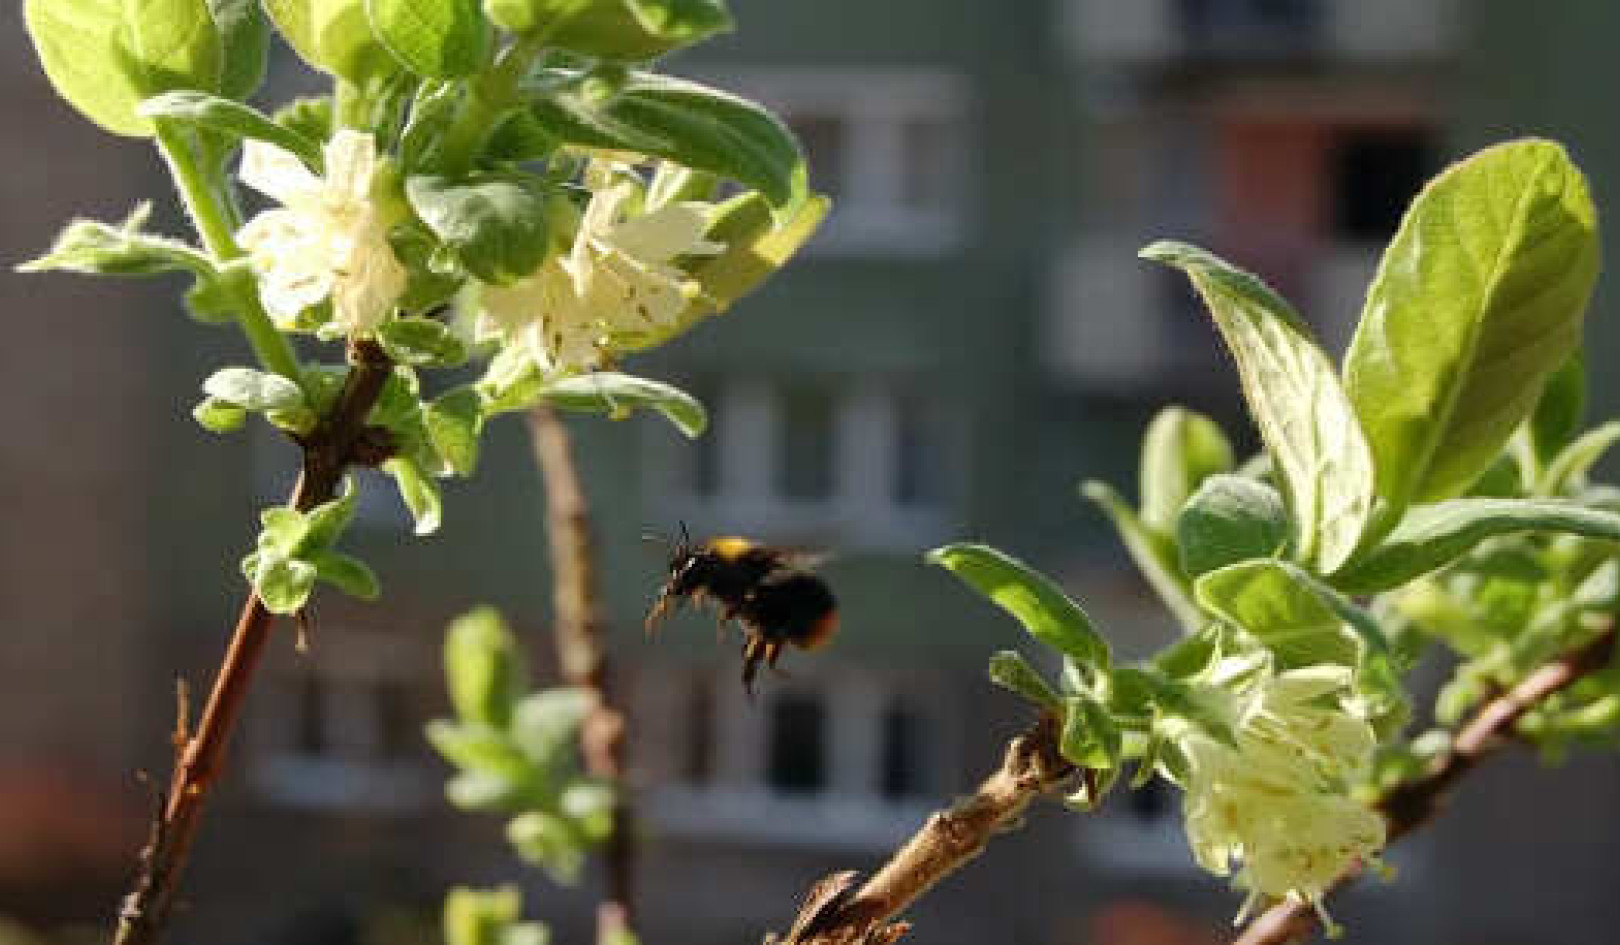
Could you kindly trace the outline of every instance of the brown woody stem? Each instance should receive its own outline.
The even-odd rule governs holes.
[[[782,945],[862,945],[893,942],[909,928],[905,923],[889,922],[940,882],[980,854],[995,835],[1014,826],[1032,801],[1055,789],[1076,772],[1076,768],[1061,757],[1058,746],[1059,727],[1056,718],[1044,715],[1031,730],[1009,742],[1001,767],[989,776],[972,796],[930,816],[921,829],[858,890],[854,890],[854,873],[841,873],[824,879],[813,888]]]
[[[530,421],[536,458],[542,471],[547,499],[547,521],[554,581],[554,634],[563,678],[568,684],[586,689],[595,697],[581,728],[581,746],[586,768],[593,775],[612,782],[615,792],[611,833],[605,853],[606,891],[598,910],[598,943],[608,945],[632,929],[635,850],[633,814],[626,781],[626,716],[614,703],[614,689],[598,596],[589,507],[566,426],[552,409],[543,405],[532,410]]]
[[[1377,807],[1387,820],[1389,843],[1420,828],[1442,810],[1459,780],[1507,743],[1516,723],[1539,702],[1608,665],[1615,643],[1615,632],[1612,628],[1584,646],[1537,669],[1510,690],[1484,704],[1457,733],[1450,748],[1424,776],[1399,785],[1384,796]],[[1317,931],[1318,915],[1309,905],[1286,901],[1277,903],[1245,928],[1233,945],[1283,945],[1307,940]],[[1356,879],[1358,871],[1340,877],[1336,889]]]
[[[176,761],[160,817],[153,825],[132,891],[125,897],[120,910],[114,945],[155,945],[161,937],[211,789],[217,779],[275,619],[255,592],[249,592],[195,733],[184,731],[184,718],[176,735]],[[304,512],[332,498],[361,441],[367,438],[366,420],[392,370],[391,362],[376,344],[364,341],[350,346],[351,369],[331,415],[301,441],[303,449],[302,469],[288,505]]]

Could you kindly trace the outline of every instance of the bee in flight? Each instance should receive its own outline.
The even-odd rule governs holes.
[[[687,599],[699,604],[711,601],[719,608],[721,626],[735,619],[744,631],[742,682],[750,696],[761,662],[774,669],[785,643],[813,651],[830,640],[838,627],[837,601],[825,582],[808,570],[814,559],[740,537],[716,537],[694,544],[683,524],[681,540],[669,557],[669,577],[644,621],[648,632]]]

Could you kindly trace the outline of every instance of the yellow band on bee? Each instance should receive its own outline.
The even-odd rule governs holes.
[[[754,541],[743,537],[729,536],[713,538],[706,543],[707,549],[724,559],[733,559],[741,556],[757,545]]]

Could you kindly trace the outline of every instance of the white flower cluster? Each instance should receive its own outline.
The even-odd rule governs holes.
[[[617,340],[659,332],[675,325],[698,290],[696,284],[672,262],[680,256],[715,254],[726,247],[702,239],[710,224],[710,204],[678,201],[639,215],[632,212],[642,198],[642,185],[631,179],[613,180],[611,168],[599,165],[586,177],[596,185],[568,252],[551,255],[534,274],[509,286],[479,286],[477,296],[480,334],[524,347],[542,374],[565,374],[601,368],[612,358]]]
[[[1379,815],[1348,795],[1349,788],[1367,773],[1376,744],[1376,734],[1348,696],[1351,679],[1348,668],[1319,666],[1265,676],[1231,706],[1235,746],[1190,729],[1178,742],[1189,763],[1184,805],[1186,835],[1199,864],[1216,875],[1228,875],[1237,866],[1233,884],[1250,892],[1239,922],[1263,899],[1289,899],[1312,904],[1320,913],[1323,895],[1344,872],[1375,857],[1385,844],[1385,823]],[[1323,912],[1324,928],[1335,928]]]
[[[261,212],[237,234],[259,279],[261,303],[281,328],[291,327],[305,309],[330,299],[333,324],[346,335],[374,331],[391,313],[407,282],[407,272],[395,256],[387,235],[392,222],[379,212],[373,189],[380,162],[372,136],[343,129],[325,147],[325,178],[314,175],[292,152],[252,139],[244,144],[240,180],[283,205]]]

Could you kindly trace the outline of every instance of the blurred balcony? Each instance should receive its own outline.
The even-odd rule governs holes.
[[[1135,0],[1126,4],[1110,0],[1067,0],[1060,9],[1062,35],[1071,54],[1085,64],[1109,67],[1163,67],[1193,63],[1241,64],[1308,59],[1350,63],[1386,60],[1419,60],[1445,57],[1454,47],[1455,0]]]

